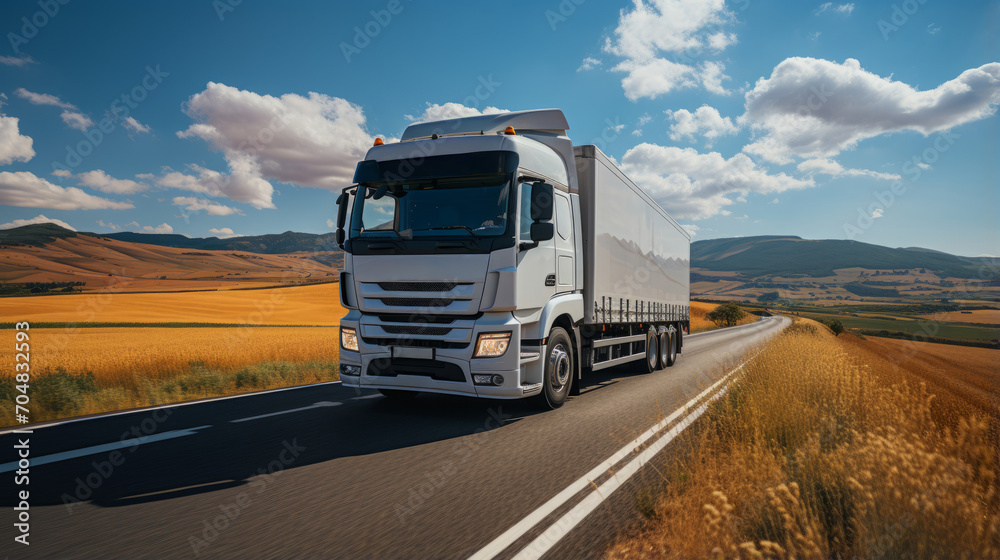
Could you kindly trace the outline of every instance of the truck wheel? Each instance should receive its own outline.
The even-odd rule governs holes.
[[[659,368],[663,369],[669,366],[669,351],[671,340],[669,331],[665,331],[659,335],[659,343],[658,347],[659,351]]]
[[[646,345],[646,364],[648,372],[651,373],[658,369],[659,359],[659,341],[655,327],[651,326],[647,332]]]
[[[574,367],[571,340],[566,331],[559,327],[554,327],[550,332],[544,365],[543,386],[541,393],[536,397],[536,404],[542,409],[555,409],[561,407],[565,402],[570,391],[575,371]]]
[[[385,389],[378,389],[379,393],[380,393],[387,398],[394,401],[403,401],[410,400],[417,396],[418,392],[414,391]]]
[[[677,352],[677,345],[678,335],[676,331],[671,331],[664,335],[668,337],[667,348],[667,353],[665,367],[670,367],[676,362]]]

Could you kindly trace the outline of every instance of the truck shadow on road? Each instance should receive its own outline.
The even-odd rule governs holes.
[[[160,429],[166,431],[210,424],[193,435],[122,449],[117,456],[107,452],[34,467],[31,476],[31,506],[67,504],[70,510],[82,503],[113,507],[165,500],[247,485],[258,489],[277,473],[339,459],[415,448],[430,443],[460,438],[501,429],[539,412],[524,401],[498,401],[425,394],[410,401],[398,402],[376,395],[350,400],[358,394],[337,384],[302,390],[296,397],[299,407],[322,401],[339,402],[343,404],[236,423],[227,411],[196,410],[215,403],[180,408]],[[241,399],[243,412],[268,409],[268,395]],[[13,487],[0,498],[1,506],[15,506]],[[121,429],[109,426],[104,441],[116,441]],[[420,461],[422,452],[415,449],[408,456]],[[42,437],[59,437],[56,426]]]

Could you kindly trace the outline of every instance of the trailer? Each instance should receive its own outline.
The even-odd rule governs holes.
[[[690,236],[644,191],[634,183],[595,145],[573,146],[566,133],[569,127],[561,110],[544,109],[412,124],[397,143],[384,143],[380,138],[357,167],[354,185],[345,188],[338,199],[337,236],[346,257],[340,280],[341,300],[348,313],[340,324],[340,376],[345,386],[376,389],[391,398],[410,398],[420,391],[494,398],[533,398],[544,407],[559,408],[589,372],[636,361],[649,373],[672,365],[683,346],[683,334],[689,330],[689,284]]]

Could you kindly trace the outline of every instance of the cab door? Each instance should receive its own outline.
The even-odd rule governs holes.
[[[574,226],[570,199],[567,194],[557,190],[555,191],[554,212],[556,231],[554,236],[555,250],[556,293],[571,292],[575,290],[575,241],[573,236]]]
[[[531,214],[531,184],[521,183],[518,189],[517,279],[517,292],[518,310],[525,310],[542,307],[556,294],[555,239],[559,238],[558,233],[550,240],[540,242],[538,246],[526,248],[533,243],[530,238]]]

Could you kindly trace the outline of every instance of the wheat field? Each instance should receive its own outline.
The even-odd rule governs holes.
[[[787,332],[768,345],[700,422],[701,429],[686,438],[686,445],[669,463],[660,466],[660,489],[643,512],[648,516],[642,528],[622,535],[606,553],[607,559],[770,558],[1000,558],[1000,498],[997,481],[1000,459],[995,421],[999,410],[983,416],[960,406],[939,406],[935,397],[878,349],[849,342],[851,334],[835,338],[823,326],[799,319]]]
[[[197,292],[113,293],[0,298],[0,315],[10,321],[84,323],[152,323],[165,322],[188,323],[223,323],[261,325],[337,325],[346,312],[340,305],[338,283],[253,290],[224,290]]]

